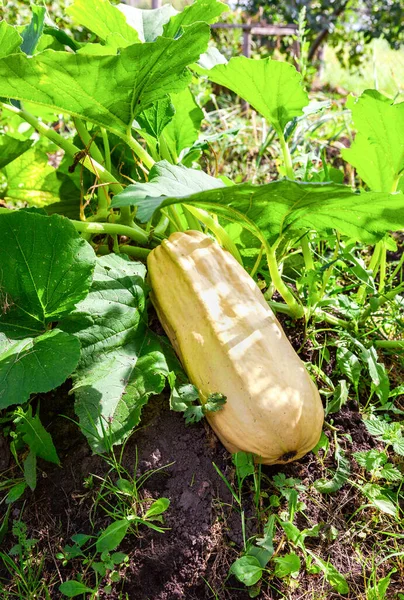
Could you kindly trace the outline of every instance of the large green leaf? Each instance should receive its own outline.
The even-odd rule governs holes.
[[[223,182],[208,175],[202,171],[195,170],[187,168],[182,165],[173,165],[166,161],[160,161],[154,165],[149,174],[149,181],[146,183],[139,183],[127,186],[124,191],[114,196],[111,206],[115,208],[124,206],[139,205],[139,217],[142,221],[146,216],[151,217],[154,211],[163,201],[165,197],[175,195],[178,197],[185,196],[191,192],[197,192],[216,188],[220,188],[224,186]]]
[[[173,105],[169,96],[166,97],[154,103],[137,116],[137,121],[141,129],[157,140],[160,135],[174,116],[175,110]]]
[[[0,23],[0,58],[20,51],[20,47],[22,42],[22,38],[15,28],[9,24],[3,19]]]
[[[31,149],[17,157],[14,161],[9,163],[3,171],[7,180],[7,188],[4,197],[6,202],[16,204],[21,202],[25,202],[30,206],[42,207],[59,201],[59,191],[61,183],[58,179],[56,171],[52,166],[48,164],[48,157],[45,152],[36,147]],[[19,143],[27,145],[27,142]]]
[[[74,370],[78,363],[80,356],[80,343],[74,336],[61,331],[56,328],[40,336],[17,341],[10,340],[0,333],[0,410],[12,405],[26,402],[32,393],[45,393],[62,384]]]
[[[193,204],[207,209],[242,225],[253,233],[259,228],[266,238],[273,242],[279,235],[302,229],[310,229],[322,232],[335,229],[346,235],[367,243],[373,243],[382,237],[386,231],[402,229],[404,225],[404,195],[373,192],[355,194],[350,187],[331,183],[302,183],[282,180],[259,186],[248,184],[220,188],[193,194],[185,198],[171,198],[165,199],[152,197],[153,183],[143,184],[143,194],[149,184],[147,197],[136,201],[134,197],[131,203],[138,206],[137,217],[143,221],[149,220],[156,208],[178,203]],[[161,193],[158,179],[154,187]],[[187,176],[191,182],[191,173]],[[124,195],[119,193],[118,199]]]
[[[175,40],[160,37],[153,43],[135,44],[123,49],[118,56],[92,56],[47,50],[30,58],[21,53],[8,56],[0,59],[1,95],[5,97],[37,103],[96,123],[114,132],[126,140],[134,117],[154,102],[170,93],[177,93],[188,85],[191,76],[185,67],[197,59],[206,49],[209,37],[209,27],[201,22],[187,28],[181,37]]]
[[[147,326],[144,265],[126,260],[119,256],[110,255],[97,260],[92,287],[88,295],[62,324],[64,330],[76,335],[81,342],[82,357],[74,378],[74,388],[76,399],[76,410],[83,430],[93,448],[99,450],[104,450],[103,431],[107,430],[112,443],[121,443],[139,422],[142,408],[152,394],[161,393],[169,370],[159,338]]]
[[[358,132],[351,148],[342,150],[342,157],[356,168],[360,177],[372,190],[388,192],[396,190],[400,173],[404,172],[404,102],[396,104],[375,90],[367,90],[357,99],[350,97],[346,106],[351,107],[354,124]]]
[[[173,162],[177,163],[182,150],[191,147],[198,137],[201,124],[204,115],[199,106],[198,106],[192,93],[188,88],[177,94],[171,94],[171,100],[175,109],[175,113],[173,119],[165,128],[163,134],[164,142]]]
[[[32,140],[20,140],[5,134],[0,135],[0,169],[2,169],[8,164],[12,162],[21,155],[29,149],[33,142]]]
[[[197,0],[192,4],[185,7],[183,11],[179,13],[169,4],[153,10],[145,10],[133,7],[126,4],[119,4],[118,8],[124,14],[128,22],[138,33],[141,40],[147,42],[154,41],[157,37],[162,35],[167,38],[174,38],[185,28],[198,22],[212,23],[217,20],[221,13],[229,9],[226,5],[216,0]]]
[[[194,66],[195,70],[200,73],[208,76],[209,80],[228,88],[247,101],[271,123],[282,132],[286,124],[295,117],[302,116],[304,107],[308,105],[309,101],[307,93],[302,88],[301,76],[297,71],[294,66],[288,63],[266,59],[256,60],[240,56],[233,58],[226,64],[220,64],[209,70]]]
[[[124,14],[116,7],[111,4],[109,0],[76,0],[66,9],[66,13],[72,17],[77,22],[96,34],[101,40],[108,41],[108,45],[119,47],[124,47],[140,41],[138,33],[127,21]]]
[[[168,23],[164,26],[164,37],[175,37],[181,29],[194,23],[199,22],[214,23],[223,12],[228,11],[228,6],[225,4],[216,0],[196,0],[193,4],[186,6],[182,12],[172,17]]]
[[[122,3],[118,5],[119,10],[124,14],[129,25],[135,29],[138,32],[140,40],[144,42],[152,42],[159,36],[163,35],[163,26],[169,21],[171,17],[177,14],[177,12],[171,4],[166,4],[156,9],[141,9]]]
[[[81,299],[86,296],[90,285],[95,261],[94,252],[89,244],[81,238],[68,219],[55,215],[49,217],[27,211],[12,211],[0,214],[0,237],[3,249],[0,270],[0,294],[3,313],[0,317],[0,329],[10,338],[16,339],[33,336],[45,332],[48,324],[55,321],[68,314]]]
[[[36,49],[43,32],[46,9],[44,6],[37,6],[33,4],[31,7],[32,14],[31,21],[25,28],[22,33],[23,43],[22,41],[21,50],[25,53],[29,55],[33,55]]]
[[[4,161],[9,156],[17,155],[13,162],[9,162],[3,172],[6,178],[5,189],[1,195],[7,203],[18,204],[24,201],[28,206],[45,207],[48,214],[59,214],[74,219],[78,219],[80,210],[80,188],[82,179],[85,187],[88,178],[92,182],[88,172],[80,173],[80,167],[77,168],[77,172],[73,174],[68,174],[68,167],[73,159],[64,160],[57,170],[48,163],[48,156],[46,152],[37,147],[23,153],[21,152],[32,144],[32,140],[21,141],[3,135],[0,139],[0,151],[2,146],[2,140],[5,139],[5,152]],[[88,181],[87,188],[91,185]]]
[[[18,413],[17,428],[17,432],[22,435],[24,441],[35,455],[43,459],[56,464],[61,464],[51,436],[45,429],[40,420],[38,411],[34,416],[32,413],[32,406],[29,404],[27,411],[19,409]]]

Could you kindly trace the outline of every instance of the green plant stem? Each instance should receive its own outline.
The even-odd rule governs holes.
[[[347,321],[325,312],[320,309],[316,309],[313,314],[318,319],[326,322],[333,325],[340,327],[344,329],[348,329],[352,328],[353,324]]]
[[[242,259],[237,247],[224,228],[205,210],[189,205],[183,205],[186,209],[203,223],[215,234],[222,246],[228,250],[241,265],[243,265]]]
[[[286,315],[293,316],[293,312],[290,307],[286,304],[281,303],[276,301],[268,300],[266,300],[271,309],[272,309],[276,312],[279,312]]]
[[[381,295],[384,292],[386,275],[387,250],[386,246],[387,245],[383,244],[380,251],[380,259],[379,263],[380,267],[379,280],[379,288],[378,290]]]
[[[253,279],[254,278],[261,262],[264,251],[264,247],[262,245],[259,252],[259,253],[252,269],[250,273],[250,275]]]
[[[188,225],[191,230],[202,231],[202,229],[201,225],[199,221],[189,209],[184,205],[182,205],[183,213],[185,218],[186,218]]]
[[[122,254],[126,254],[132,257],[136,258],[140,260],[146,260],[151,251],[150,249],[127,245],[119,245],[119,252]],[[96,246],[97,253],[103,255],[110,254],[110,248],[106,245]]]
[[[292,162],[289,147],[285,139],[283,132],[280,128],[276,128],[277,135],[278,135],[283,156],[284,164],[286,175],[289,179],[293,180],[295,179],[294,174]]]
[[[319,309],[317,309],[314,314],[317,318],[332,325],[338,326],[344,329],[350,329],[353,325],[347,321],[346,321]],[[268,305],[276,312],[289,315],[289,316],[293,317],[294,315],[293,311],[288,305],[281,303],[275,301],[267,300]]]
[[[122,235],[134,240],[139,243],[147,245],[148,241],[148,235],[142,229],[124,225],[120,223],[115,224],[109,223],[103,223],[83,221],[77,221],[71,220],[70,222],[73,224],[77,231],[87,233],[99,235],[105,234],[108,235]]]
[[[179,214],[175,206],[170,206],[167,208],[169,215],[170,213],[172,221],[175,224],[175,228],[179,231],[181,232],[185,231],[185,228],[181,221],[180,215]]]
[[[375,246],[373,254],[368,267],[371,272],[372,270],[373,278],[376,276],[378,268],[380,258],[381,246],[381,242],[378,242]],[[364,282],[360,287],[357,293],[357,301],[361,304],[363,304],[366,298],[367,294],[367,286]]]
[[[125,139],[125,140],[129,147],[133,150],[137,157],[141,160],[145,167],[149,170],[153,167],[155,161],[141,145],[137,140],[136,140],[129,134]]]
[[[374,340],[373,343],[374,346],[387,349],[399,349],[404,350],[404,340]]]
[[[5,103],[0,103],[2,108],[19,116],[33,127],[42,135],[54,142],[58,146],[64,150],[67,154],[73,158],[80,152],[80,149],[71,142],[63,137],[58,133],[25,110]],[[110,172],[99,163],[87,155],[79,162],[95,175],[98,176],[101,182],[109,184],[115,193],[123,192],[123,187]]]
[[[111,171],[112,169],[111,157],[109,140],[107,132],[105,128],[101,128],[101,133],[103,141],[104,151],[105,165],[108,171]]]
[[[120,207],[120,216],[118,220],[119,223],[126,226],[130,227],[134,227],[135,225],[132,214],[130,206]]]
[[[287,142],[281,129],[275,128],[278,135],[281,147],[283,158],[286,175],[290,180],[295,180],[295,178],[290,150]],[[308,236],[308,233],[302,237],[300,241],[306,269],[309,270],[314,270],[315,268],[311,250],[310,248]]]
[[[379,300],[378,309],[386,303],[392,300],[399,294],[404,291],[404,282],[389,292],[384,294]],[[363,313],[359,321],[359,325],[363,325],[372,312],[370,304]]]
[[[103,141],[104,153],[104,162],[106,169],[110,172],[112,172],[112,167],[110,151],[110,147],[109,140],[107,132],[105,128],[101,128],[101,133]],[[105,186],[106,193],[105,191],[108,201],[108,205],[110,204],[109,191],[109,186]]]
[[[291,310],[291,315],[295,318],[302,318],[304,315],[304,310],[301,304],[296,299],[284,282],[279,272],[279,267],[277,262],[275,250],[270,246],[266,240],[263,237],[261,240],[264,244],[267,257],[268,266],[273,284],[277,290],[281,295]]]
[[[104,158],[95,141],[90,134],[87,129],[84,122],[78,118],[73,119],[77,131],[82,141],[86,148],[88,154],[100,164],[104,163]],[[96,217],[98,219],[106,219],[109,211],[109,203],[108,186],[100,186],[98,196],[98,203]]]
[[[302,237],[301,242],[301,246],[304,259],[305,265],[306,270],[313,270],[316,268],[315,267],[310,248],[308,236],[309,235],[308,233]]]
[[[396,276],[398,274],[404,263],[404,252],[403,252],[397,265],[390,277],[388,282],[392,282]]]
[[[85,124],[80,118],[74,117],[73,121],[77,131],[83,143],[86,148],[88,153],[97,161],[101,164],[104,163],[104,158],[94,138],[90,134],[87,129]]]
[[[403,282],[395,288],[389,292],[385,293],[381,299],[380,298],[379,306],[381,306],[387,302],[394,299],[397,295],[404,291],[404,282]]]
[[[336,232],[336,245],[332,256],[331,265],[327,269],[323,277],[322,285],[319,294],[318,300],[321,300],[324,296],[328,282],[331,276],[332,272],[334,268],[334,264],[338,257],[339,251],[340,241],[339,234],[340,233]]]
[[[162,214],[157,224],[154,229],[154,233],[157,235],[164,235],[170,222],[167,216],[163,214]]]

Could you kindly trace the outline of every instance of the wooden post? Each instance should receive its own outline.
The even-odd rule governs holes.
[[[245,28],[243,31],[243,55],[248,58],[252,57],[251,56],[251,28]]]
[[[245,57],[250,58],[251,56],[251,27],[248,27],[243,29],[243,48],[242,52]],[[248,116],[249,109],[250,107],[249,103],[243,100],[242,104],[243,112],[244,110],[246,116]]]

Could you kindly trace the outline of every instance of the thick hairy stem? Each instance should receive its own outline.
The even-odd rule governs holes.
[[[104,158],[95,141],[91,136],[86,127],[85,123],[78,118],[73,119],[77,131],[83,143],[86,147],[87,153],[100,164],[104,163]],[[99,188],[98,199],[97,218],[101,219],[106,219],[108,215],[109,203],[108,186],[100,186]]]
[[[136,155],[141,161],[148,170],[151,169],[155,162],[145,149],[129,134],[125,139],[126,142]]]
[[[276,131],[278,135],[280,143],[285,167],[286,175],[289,179],[294,180],[294,174],[292,162],[289,147],[286,141],[282,130],[277,128]]]
[[[308,235],[310,234],[306,233],[308,234],[304,235],[300,241],[306,270],[313,270],[316,268],[315,267],[310,247],[309,242]]]
[[[67,154],[73,158],[82,151],[69,140],[64,138],[53,129],[49,127],[25,110],[4,103],[0,103],[1,107],[8,111],[18,115],[24,120],[34,127],[39,133],[52,141],[58,146],[64,150]],[[86,155],[86,156],[80,159],[80,163],[95,175],[98,176],[101,182],[109,184],[114,193],[118,193],[123,191],[123,187],[109,171],[98,162]]]
[[[279,267],[277,262],[275,250],[269,245],[265,239],[261,239],[264,244],[267,258],[268,267],[272,281],[276,289],[281,295],[291,310],[291,315],[295,318],[302,318],[304,315],[304,311],[303,307],[296,299],[283,280],[279,272]]]
[[[151,251],[150,249],[133,246],[127,245],[119,245],[119,252],[122,254],[126,254],[137,259],[145,261],[148,255]],[[103,255],[110,254],[110,248],[106,245],[101,245],[96,248],[97,249],[97,253]]]
[[[123,225],[119,223],[115,224],[109,223],[102,223],[83,221],[77,221],[71,220],[70,222],[73,224],[77,231],[87,233],[99,235],[105,234],[108,235],[119,235],[126,236],[140,243],[145,244],[149,243],[148,236],[145,231],[137,227]]]
[[[400,349],[404,351],[404,340],[373,340],[373,345],[380,348],[390,349],[394,350],[395,349]]]
[[[250,275],[253,279],[260,265],[264,251],[264,247],[262,245],[258,254],[257,258],[251,271],[250,274]]]
[[[213,232],[220,242],[222,246],[232,254],[241,265],[243,265],[242,259],[237,247],[226,231],[208,212],[204,210],[191,205],[184,205],[186,209],[203,223]]]

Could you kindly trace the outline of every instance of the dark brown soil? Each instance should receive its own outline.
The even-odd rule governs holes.
[[[130,439],[123,454],[123,465],[132,473],[138,456],[138,475],[152,469],[161,469],[148,479],[142,491],[143,497],[155,498],[168,497],[171,503],[164,519],[165,533],[159,533],[142,526],[137,534],[127,535],[119,549],[129,554],[129,564],[122,572],[123,578],[106,594],[101,592],[100,598],[130,600],[247,600],[249,596],[245,587],[229,575],[229,566],[243,551],[243,543],[240,514],[228,489],[214,467],[214,462],[229,481],[233,481],[234,471],[230,457],[207,425],[202,423],[186,427],[182,415],[169,411],[165,397],[153,399],[145,410],[141,428]],[[62,462],[62,468],[41,461],[37,490],[13,505],[12,518],[21,518],[28,526],[28,536],[39,540],[36,549],[45,556],[44,578],[50,585],[52,600],[61,598],[58,588],[62,581],[76,577],[84,569],[78,559],[64,566],[54,556],[78,533],[95,533],[108,526],[110,520],[100,508],[90,517],[98,484],[94,477],[94,490],[85,486],[84,481],[91,474],[105,477],[108,467],[103,459],[92,454],[86,441],[75,424],[61,415],[74,418],[72,397],[67,395],[68,387],[64,387],[41,398],[41,417],[52,436]],[[282,467],[262,467],[262,507],[267,509],[269,496],[278,493],[271,480],[278,471],[300,479],[307,488],[298,498],[307,506],[296,516],[296,525],[301,529],[321,523],[321,537],[308,539],[307,547],[324,560],[328,560],[346,576],[352,592],[344,597],[334,592],[321,575],[308,575],[303,568],[298,579],[288,584],[274,578],[263,582],[258,598],[287,598],[291,600],[337,598],[365,599],[364,581],[369,575],[369,566],[379,539],[371,527],[383,518],[377,511],[362,507],[367,502],[349,483],[333,495],[322,495],[311,486],[316,479],[329,475],[326,469],[335,467],[331,453],[323,463],[310,454],[302,460]],[[364,426],[356,404],[352,401],[330,420],[349,457],[356,450],[366,450],[376,445]],[[246,516],[247,538],[262,533],[253,504],[253,494],[247,483],[244,492],[243,503]],[[404,573],[394,573],[386,599],[397,598]],[[279,531],[275,543],[279,555],[289,551],[284,538]],[[391,565],[387,559],[378,570],[379,579],[389,572]],[[3,449],[1,467],[5,468],[10,461],[0,437],[0,445]],[[352,480],[364,474],[352,459]],[[2,545],[7,551],[15,541],[10,533]],[[339,533],[335,540],[329,534],[333,526]],[[0,576],[4,581],[8,577],[0,564]],[[296,333],[296,347],[302,341],[300,333]],[[326,433],[332,441],[333,431],[326,429]],[[305,348],[306,359],[313,351]],[[354,527],[360,521],[364,527]]]

